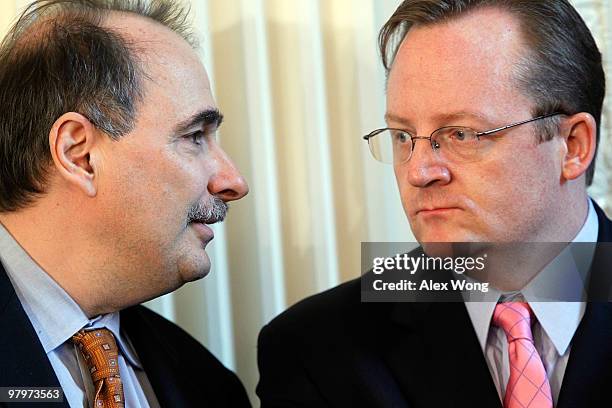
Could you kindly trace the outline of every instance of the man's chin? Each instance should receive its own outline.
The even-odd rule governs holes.
[[[470,256],[475,256],[478,254],[486,252],[487,249],[491,248],[490,244],[488,243],[464,241],[443,242],[439,241],[437,242],[422,242],[420,243],[426,255],[432,257],[447,257]]]
[[[198,248],[195,253],[179,261],[179,274],[181,281],[180,287],[181,286],[186,283],[198,280],[204,278],[209,274],[211,267],[211,262],[209,257],[203,248]]]
[[[465,242],[471,242],[470,238],[470,234],[459,233],[455,231],[442,230],[432,231],[430,230],[425,233],[415,233],[415,236],[418,242],[422,245],[429,243],[442,243]]]
[[[210,273],[211,267],[210,261],[207,256],[205,262],[204,262],[196,268],[195,268],[193,272],[190,276],[186,277],[185,283],[195,281],[201,279],[205,277]]]
[[[421,231],[416,231],[414,234],[417,240],[421,245],[425,245],[427,243],[458,243],[481,242],[487,241],[486,238],[481,235],[469,230],[452,228],[437,227],[435,228],[424,229]]]

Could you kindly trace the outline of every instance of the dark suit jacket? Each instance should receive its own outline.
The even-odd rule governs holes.
[[[135,306],[122,311],[120,315],[121,327],[128,335],[139,357],[161,407],[251,407],[244,388],[236,375],[223,366],[213,355],[187,333],[171,322],[142,306]],[[36,334],[24,310],[4,269],[0,263],[0,386],[60,387],[59,382]],[[51,406],[68,407],[67,401],[63,403],[24,403],[0,404],[0,406],[13,406],[18,408]]]
[[[298,303],[272,321],[260,333],[258,351],[260,379],[257,389],[263,407],[340,407],[481,408],[501,408],[501,403],[464,303],[362,303],[360,280],[356,279]],[[570,355],[558,401],[558,408],[612,407],[612,303],[588,303],[583,319],[573,337]],[[597,207],[599,223],[598,242],[612,241],[612,224]],[[592,266],[609,275],[612,257],[597,249]]]

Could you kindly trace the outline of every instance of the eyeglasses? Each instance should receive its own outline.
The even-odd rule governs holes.
[[[414,136],[402,129],[389,128],[377,129],[362,138],[368,142],[371,154],[378,161],[389,164],[401,164],[410,160],[415,147],[416,140],[422,139],[430,141],[432,149],[446,160],[461,163],[477,161],[484,157],[490,144],[480,138],[502,131],[529,123],[562,114],[561,112],[556,112],[482,132],[478,132],[472,128],[459,126],[449,126],[440,128],[431,133],[430,137],[420,136]]]

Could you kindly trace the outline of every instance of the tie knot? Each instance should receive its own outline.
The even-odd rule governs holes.
[[[531,327],[533,312],[527,302],[507,302],[505,303],[498,303],[494,312],[492,321],[494,325],[503,329],[507,337],[508,342],[518,339],[525,339],[533,342]]]
[[[118,353],[118,349],[113,334],[106,328],[88,331],[81,330],[71,337],[73,341],[83,354],[93,380],[95,382],[101,379],[106,379],[119,376]]]

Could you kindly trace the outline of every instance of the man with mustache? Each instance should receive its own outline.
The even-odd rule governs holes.
[[[604,242],[612,241],[612,223],[585,193],[593,178],[605,85],[601,56],[585,23],[568,0],[404,0],[382,29],[379,44],[388,76],[386,126],[365,136],[376,159],[393,164],[401,199],[415,237],[424,247],[433,242],[511,243]],[[522,277],[522,271],[540,261],[539,244],[521,254],[499,271],[498,290],[485,302],[361,303],[362,277],[299,303],[264,327],[259,339],[260,380],[257,391],[264,407],[298,406],[437,407],[600,407],[612,404],[612,310],[608,303],[566,302],[537,302],[529,294],[532,276]],[[537,275],[552,277],[549,281],[581,294],[582,286],[564,273],[566,264],[550,262]],[[610,274],[605,251],[597,251],[585,262],[593,265],[591,279],[606,279]],[[522,278],[504,282],[505,276]]]
[[[211,268],[205,249],[214,236],[209,224],[224,220],[228,202],[242,198],[249,191],[246,182],[216,140],[216,132],[223,119],[213,98],[207,74],[195,51],[197,45],[186,21],[187,9],[174,1],[40,0],[33,3],[6,36],[0,48],[0,268],[0,387],[62,387],[63,406],[154,407],[250,406],[242,383],[197,341],[169,321],[139,305],[205,276]]]

